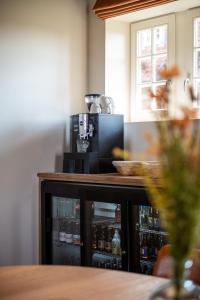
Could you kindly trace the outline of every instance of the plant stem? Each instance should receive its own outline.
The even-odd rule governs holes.
[[[175,299],[173,300],[180,300],[181,298],[181,293],[182,283],[184,271],[184,261],[180,260],[178,260],[176,259],[174,263],[174,273],[175,281],[174,279],[175,289]]]

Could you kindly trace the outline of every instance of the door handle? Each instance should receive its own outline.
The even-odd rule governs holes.
[[[187,86],[190,84],[191,80],[191,75],[188,71],[185,81],[184,79],[184,91],[186,91]]]

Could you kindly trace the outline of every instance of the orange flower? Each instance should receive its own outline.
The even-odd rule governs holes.
[[[169,101],[168,93],[169,95],[169,91],[167,86],[165,85],[163,86],[161,86],[157,88],[156,94],[155,95],[151,89],[149,89],[148,94],[152,99],[155,98],[157,103],[158,107],[160,107],[164,108],[166,103],[167,105]]]
[[[166,80],[170,79],[174,77],[176,77],[180,75],[180,72],[177,66],[173,66],[173,67],[166,69],[161,70],[160,73],[161,78],[166,79]]]
[[[188,119],[192,118],[195,118],[197,116],[197,112],[194,108],[190,108],[185,106],[184,105],[181,109],[184,115],[184,118],[190,118]]]
[[[153,138],[152,134],[150,132],[146,131],[144,134],[145,139],[149,142],[152,142]]]
[[[131,160],[131,156],[129,152],[125,150],[123,150],[117,147],[116,147],[112,150],[112,154],[116,157],[126,160]]]
[[[169,92],[167,86],[165,85],[163,86],[161,86],[157,89],[156,100],[158,104],[167,104],[169,102],[168,95]]]
[[[188,126],[190,122],[190,119],[186,118],[182,118],[184,119],[171,119],[169,122],[171,128],[177,128],[183,130],[181,129],[186,129]]]
[[[155,98],[157,96],[153,93],[152,89],[149,88],[148,93],[147,93],[150,98]]]
[[[160,148],[158,143],[155,143],[151,145],[147,148],[146,152],[148,155],[157,156],[160,154]]]

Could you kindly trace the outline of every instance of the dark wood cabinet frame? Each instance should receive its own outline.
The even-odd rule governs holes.
[[[51,202],[52,196],[80,199],[80,227],[81,249],[81,266],[90,266],[90,243],[91,235],[90,231],[91,207],[91,201],[117,203],[121,204],[122,224],[121,223],[123,235],[122,236],[122,269],[125,271],[139,272],[139,234],[137,229],[138,219],[139,205],[150,205],[147,193],[144,187],[130,186],[124,186],[108,184],[102,184],[82,183],[76,182],[72,183],[64,181],[41,180],[40,215],[40,262],[43,264],[52,264],[52,251],[51,242],[52,222],[52,204]]]

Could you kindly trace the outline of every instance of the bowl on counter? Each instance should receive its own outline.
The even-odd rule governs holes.
[[[113,161],[112,163],[115,167],[117,170],[117,172],[124,176],[143,176],[146,172],[152,177],[159,177],[159,173],[160,173],[159,169],[160,165],[159,162],[155,161]]]

